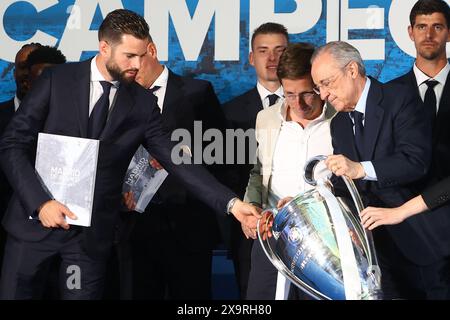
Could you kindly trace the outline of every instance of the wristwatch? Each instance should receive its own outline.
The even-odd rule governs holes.
[[[227,213],[228,215],[232,214],[231,211],[231,210],[233,207],[236,201],[240,199],[237,197],[232,198],[228,203],[227,206]]]

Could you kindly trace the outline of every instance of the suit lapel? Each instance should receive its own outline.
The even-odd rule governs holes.
[[[354,139],[353,126],[352,120],[347,112],[338,112],[332,121],[334,128],[332,134],[337,141],[338,145],[334,146],[339,150],[338,152],[348,156],[349,159],[353,161],[358,161],[360,160],[357,152]]]
[[[246,105],[247,105],[246,109],[248,118],[251,119],[256,118],[257,113],[263,109],[261,99],[256,87],[254,87],[249,93],[247,97],[247,101]]]
[[[115,130],[126,118],[130,112],[134,105],[133,93],[134,91],[133,84],[126,84],[122,83],[119,88],[117,92],[116,99],[107,121],[105,128],[102,133],[100,138],[108,137],[108,135],[115,131]]]
[[[87,138],[88,134],[89,105],[90,81],[90,66],[92,59],[90,59],[81,63],[80,67],[75,75],[75,79],[73,88],[71,88],[72,97],[75,104],[77,109],[80,133],[80,137]]]
[[[172,71],[169,70],[169,74],[163,106],[162,117],[164,125],[170,128],[176,128],[176,110],[180,103],[183,97],[183,84],[179,76],[175,75]]]
[[[382,123],[384,111],[379,104],[382,99],[382,89],[380,83],[371,77],[371,84],[368,95],[367,99],[365,115],[364,132],[364,151],[362,157],[363,157],[363,161],[372,159],[373,154],[374,150]]]
[[[436,121],[436,125],[434,131],[433,140],[435,140],[440,136],[440,132],[444,127],[448,125],[448,123],[446,123],[450,117],[450,73],[449,73],[446,80],[445,86],[444,86],[441,98],[439,105],[439,109],[437,115]]]

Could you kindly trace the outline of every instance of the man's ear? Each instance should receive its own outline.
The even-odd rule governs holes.
[[[250,65],[254,66],[254,57],[253,52],[252,50],[249,54],[249,61]]]
[[[157,49],[154,43],[152,42],[151,42],[148,44],[147,51],[153,58],[157,59]]]
[[[414,41],[413,28],[410,24],[408,27],[408,33],[411,40]]]
[[[111,49],[111,47],[107,41],[103,40],[102,39],[99,43],[99,52],[102,56],[109,57]]]

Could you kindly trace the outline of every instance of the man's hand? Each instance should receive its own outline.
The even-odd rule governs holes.
[[[153,158],[149,158],[149,162],[150,166],[157,170],[159,170],[163,169],[163,168],[157,160]]]
[[[329,170],[333,172],[337,176],[346,176],[351,179],[360,179],[366,176],[364,169],[361,163],[352,161],[342,155],[329,155],[325,161],[325,163]]]
[[[366,207],[360,214],[362,226],[368,230],[372,230],[382,225],[391,225],[398,224],[404,221],[408,217],[402,212],[401,208],[386,208]]]
[[[277,208],[278,210],[282,208],[282,207],[293,199],[293,197],[286,197],[284,198],[279,200],[277,204]]]
[[[65,219],[65,215],[71,219],[76,220],[77,216],[66,207],[66,206],[55,200],[50,200],[42,205],[39,211],[39,218],[43,226],[49,228],[54,228],[61,227],[67,230],[70,226]]]
[[[253,230],[256,229],[257,221],[261,217],[260,213],[262,210],[250,204],[244,202],[240,200],[236,200],[236,201],[230,211],[242,225],[249,229]]]
[[[129,211],[133,211],[136,207],[136,203],[132,191],[128,191],[123,194],[123,201],[126,207]]]
[[[243,232],[247,239],[252,238],[252,239],[256,239],[256,229],[251,229],[242,224],[241,223],[241,227]]]

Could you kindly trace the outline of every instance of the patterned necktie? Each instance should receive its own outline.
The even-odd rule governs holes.
[[[428,87],[425,94],[424,99],[424,105],[426,109],[426,112],[429,116],[431,120],[432,125],[434,125],[435,117],[436,119],[437,109],[437,100],[434,88],[439,82],[435,80],[427,80],[425,83]]]
[[[364,114],[358,111],[352,111],[350,113],[354,123],[354,133],[355,143],[359,156],[361,157],[363,153],[364,143],[364,131],[363,120]]]
[[[273,94],[269,95],[267,97],[269,100],[269,106],[270,106],[274,105],[277,101],[279,97],[277,96],[279,95]]]
[[[99,139],[100,136],[105,126],[108,115],[110,102],[109,101],[110,90],[112,85],[110,82],[104,81],[99,81],[103,88],[103,94],[94,106],[94,107],[89,118],[88,131],[88,137],[92,139]]]

